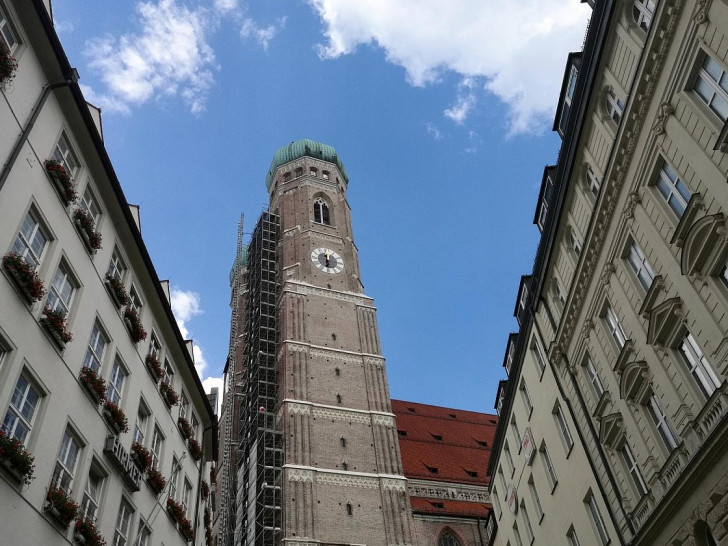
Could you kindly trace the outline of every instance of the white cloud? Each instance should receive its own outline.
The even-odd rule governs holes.
[[[232,12],[238,9],[239,5],[238,0],[214,0],[214,6],[216,10],[222,13],[227,13]]]
[[[475,105],[476,101],[476,96],[474,90],[476,83],[474,78],[467,77],[458,85],[458,96],[454,105],[444,111],[444,115],[456,123],[462,125]]]
[[[213,70],[216,66],[214,53],[207,40],[212,24],[208,11],[202,8],[191,10],[174,0],[158,0],[158,2],[144,2],[137,4],[139,32],[124,34],[117,38],[109,35],[87,41],[85,54],[89,57],[89,66],[98,73],[107,90],[102,94],[92,93],[100,105],[108,104],[119,111],[162,97],[181,96],[194,114],[204,110],[207,95],[213,84]]]
[[[200,302],[200,296],[196,292],[181,290],[177,288],[173,287],[170,292],[171,300],[171,306],[181,333],[184,339],[190,339],[191,335],[186,324],[194,317],[203,313]],[[194,343],[193,351],[195,366],[200,377],[204,377],[204,372],[207,367],[207,363],[204,356],[202,347]]]
[[[269,44],[278,33],[281,30],[285,27],[286,17],[277,20],[277,24],[264,27],[260,27],[253,19],[249,18],[244,19],[240,32],[241,37],[246,38],[251,38],[258,42],[266,51]]]
[[[424,126],[428,135],[432,136],[434,140],[443,140],[443,135],[441,131],[434,124],[430,122],[424,122]]]
[[[202,383],[205,392],[209,394],[213,386],[218,388],[218,394],[217,415],[221,417],[222,404],[222,400],[224,388],[224,382],[223,378],[219,377],[207,377]]]
[[[388,61],[406,68],[408,80],[414,85],[421,86],[438,81],[444,73],[453,72],[465,78],[482,78],[484,89],[494,94],[509,106],[509,130],[513,134],[541,130],[553,113],[568,52],[580,48],[589,8],[575,0],[453,0],[445,4],[440,0],[306,0],[320,17],[324,26],[325,43],[318,47],[321,58],[333,58],[353,53],[359,45],[372,44],[382,48]],[[457,102],[449,111],[456,121],[460,115],[466,116],[471,105]]]

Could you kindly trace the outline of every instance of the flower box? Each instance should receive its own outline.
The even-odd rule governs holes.
[[[178,427],[182,435],[185,440],[191,438],[193,431],[192,427],[188,420],[184,417],[180,416],[178,419]]]
[[[23,257],[16,253],[9,253],[3,256],[2,262],[5,269],[14,279],[18,287],[28,302],[31,303],[41,300],[45,294],[45,289],[37,273],[32,266],[25,261]]]
[[[155,383],[159,382],[164,376],[164,371],[159,361],[156,357],[151,354],[146,356],[145,362],[146,366],[153,378]]]
[[[99,533],[91,519],[87,518],[83,518],[78,520],[77,519],[74,529],[74,543],[89,546],[106,546],[106,541]]]
[[[7,471],[12,476],[19,482],[30,484],[34,478],[34,456],[29,453],[22,443],[18,439],[9,437],[5,432],[0,429],[0,463]]]
[[[7,84],[11,82],[15,76],[17,70],[18,64],[17,60],[12,55],[8,47],[3,40],[0,40],[0,84]]]
[[[117,308],[121,308],[129,303],[129,296],[120,280],[115,276],[107,273],[105,281],[108,291],[116,305]]]
[[[152,463],[152,457],[149,451],[145,448],[138,442],[134,442],[131,447],[131,456],[139,468],[143,471],[145,471],[151,467]]]
[[[63,489],[52,487],[47,491],[46,502],[46,510],[66,529],[75,518],[78,512],[79,506]]]
[[[115,431],[117,435],[128,432],[128,421],[126,416],[122,409],[116,404],[108,400],[107,399],[104,403],[103,415]]]
[[[87,389],[96,403],[100,405],[104,402],[106,393],[106,385],[104,380],[98,374],[98,373],[88,366],[83,366],[78,377],[82,383]]]
[[[188,443],[189,449],[192,456],[196,461],[200,460],[202,456],[202,449],[199,442],[193,438],[189,438]]]
[[[208,507],[207,506],[204,510],[204,516],[203,521],[205,528],[209,528],[211,524],[211,513]]]
[[[170,516],[177,524],[179,531],[188,542],[194,538],[194,530],[190,521],[187,519],[182,505],[171,498],[167,498],[167,509]]]
[[[170,408],[178,403],[179,396],[169,384],[170,383],[162,382],[159,387],[160,392],[165,402]]]
[[[73,216],[74,222],[80,233],[87,247],[92,254],[94,254],[101,248],[102,236],[96,229],[94,220],[91,214],[86,209],[78,208],[74,211]]]
[[[147,332],[144,330],[137,312],[133,307],[127,306],[124,311],[124,319],[131,338],[135,344],[147,338]]]
[[[206,501],[208,497],[210,492],[210,488],[208,484],[205,480],[202,480],[201,485],[201,489],[202,499]]]
[[[65,349],[66,344],[72,341],[73,337],[71,333],[67,331],[66,314],[58,310],[53,310],[47,307],[43,311],[43,316],[40,320],[42,324],[44,324],[61,350]]]
[[[166,487],[167,483],[161,472],[154,468],[150,468],[147,472],[147,482],[150,487],[155,495],[159,495]]]
[[[54,159],[48,159],[45,163],[45,169],[59,192],[59,195],[66,207],[77,200],[77,194],[70,175],[66,171],[64,166],[58,161]]]

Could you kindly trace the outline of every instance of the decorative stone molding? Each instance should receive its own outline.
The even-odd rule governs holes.
[[[610,263],[606,263],[599,278],[600,284],[605,285],[609,284],[612,275],[616,270],[615,266]]]
[[[314,418],[320,418],[331,419],[336,421],[353,422],[364,424],[368,424],[372,421],[370,417],[367,413],[350,412],[343,409],[339,410],[331,408],[326,408],[314,407],[312,410],[312,414]]]
[[[354,303],[363,307],[372,308],[371,305],[372,299],[365,296],[360,296],[350,293],[342,292],[334,290],[320,288],[309,285],[287,281],[283,291],[290,291],[301,294],[308,295],[313,295],[323,297]],[[288,287],[295,286],[295,291]]]
[[[308,352],[311,357],[323,358],[351,364],[361,364],[362,360],[360,356],[338,351],[318,348],[310,348]]]
[[[342,244],[342,239],[339,237],[333,236],[319,232],[314,230],[309,230],[311,231],[306,231],[302,233],[302,238],[308,238],[312,237],[321,240],[334,243]]]
[[[634,353],[634,343],[631,339],[627,339],[625,343],[620,352],[615,363],[613,370],[619,375],[621,375],[627,363],[630,361],[631,357]]]
[[[313,180],[309,179],[301,181],[297,187],[311,187],[323,190],[337,190],[335,179],[329,182],[327,182],[320,180]]]
[[[725,260],[725,256],[728,251],[728,228],[722,213],[705,216],[693,224],[684,239],[681,256],[681,274],[686,275],[710,275],[718,272]]]
[[[709,22],[708,14],[710,7],[712,3],[712,0],[698,0],[697,4],[691,17],[691,20],[695,22],[695,24],[699,25]]]
[[[594,329],[595,325],[592,319],[586,319],[583,324],[582,329],[580,333],[580,337],[584,340],[587,340],[590,336],[592,330]]]
[[[670,242],[682,249],[686,238],[699,212],[705,208],[705,205],[702,196],[697,192],[692,194],[678,225],[672,237]]]
[[[617,411],[602,418],[600,424],[599,439],[602,444],[612,449],[617,450],[621,448],[625,438],[625,433],[622,414]]]
[[[677,337],[681,330],[685,314],[682,301],[678,296],[667,300],[658,305],[651,310],[647,335],[647,342],[652,345],[657,345],[665,347],[671,346]]]
[[[393,428],[395,425],[395,419],[390,416],[378,414],[372,414],[372,423],[377,426],[383,426],[389,428]]]
[[[385,361],[383,357],[372,357],[366,356],[368,357],[364,357],[364,363],[367,365],[374,366],[378,368],[383,368],[384,364]]]
[[[728,382],[724,381],[722,385],[716,390],[698,415],[693,424],[693,427],[702,444],[719,423],[723,421],[728,412]]]
[[[641,404],[645,402],[651,393],[650,381],[651,377],[648,365],[645,361],[635,361],[626,365],[623,371],[620,381],[620,395],[622,399],[636,403]]]
[[[441,486],[436,484],[426,485],[419,483],[414,484],[410,482],[408,485],[408,492],[411,497],[420,497],[456,500],[472,502],[487,503],[491,502],[489,494],[485,488],[481,491],[463,488],[456,486]]]
[[[639,311],[640,316],[644,318],[648,318],[650,313],[656,302],[659,295],[664,289],[664,281],[662,275],[657,275],[654,279],[644,299]]]
[[[294,482],[313,483],[314,479],[314,471],[310,470],[293,468],[289,468],[286,472],[286,475],[289,482]]]
[[[378,478],[345,474],[324,473],[318,472],[316,475],[316,483],[324,485],[330,485],[344,487],[355,487],[367,489],[379,489],[380,485]]]
[[[626,204],[624,209],[623,214],[627,219],[632,219],[634,216],[634,211],[636,207],[641,201],[641,197],[638,192],[634,191],[629,193]]]
[[[666,124],[668,119],[674,112],[674,107],[668,102],[662,102],[658,108],[658,112],[656,116],[655,121],[651,129],[652,133],[656,136],[658,136],[664,133]]]
[[[399,491],[404,492],[406,489],[406,482],[405,480],[386,478],[382,478],[381,482],[383,490],[387,491],[388,490]]]
[[[311,406],[308,404],[304,404],[298,403],[290,402],[287,404],[288,408],[288,413],[291,415],[311,415]]]

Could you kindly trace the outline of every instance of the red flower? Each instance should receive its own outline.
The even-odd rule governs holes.
[[[76,521],[75,528],[75,534],[83,537],[87,546],[105,546],[107,541],[100,535],[92,521],[88,518],[83,518]]]
[[[152,466],[153,461],[150,452],[139,443],[138,442],[134,442],[131,447],[132,454],[136,456],[136,461],[141,470],[145,471]]]
[[[18,62],[11,54],[9,49],[3,40],[0,40],[0,83],[10,82],[14,77],[18,66]]]
[[[63,311],[57,310],[53,310],[48,307],[46,307],[43,311],[44,318],[42,320],[48,327],[51,330],[56,333],[61,340],[65,343],[71,342],[73,338],[73,335],[67,331],[66,315]]]
[[[105,381],[98,374],[98,373],[88,366],[83,366],[79,375],[79,379],[87,385],[99,404],[100,404],[105,400],[106,388]]]
[[[3,256],[3,266],[13,275],[20,286],[27,295],[31,302],[39,301],[43,298],[45,291],[43,284],[34,268],[29,265],[20,254],[10,252]]]
[[[0,461],[7,461],[11,467],[22,479],[24,483],[30,484],[34,478],[33,476],[34,470],[34,456],[29,453],[18,439],[8,437],[6,433],[0,429]]]
[[[94,220],[90,212],[82,208],[78,208],[73,212],[73,217],[76,223],[79,227],[86,235],[88,239],[88,245],[92,251],[94,253],[101,248],[102,235],[96,230],[96,228]]]
[[[195,460],[199,460],[202,456],[202,450],[199,442],[193,438],[188,438],[188,444],[189,448],[192,455]]]
[[[58,519],[67,527],[76,516],[79,508],[78,504],[63,489],[59,489],[55,487],[51,487],[48,491],[46,498],[51,507],[55,508],[59,512]]]
[[[104,407],[108,414],[108,418],[117,429],[122,433],[128,432],[128,421],[126,416],[122,409],[114,403],[108,400],[104,401]]]
[[[129,306],[124,310],[124,318],[128,321],[131,339],[136,343],[147,338],[147,332],[143,328],[137,312],[134,308]]]
[[[54,159],[48,159],[45,163],[45,169],[50,175],[58,181],[62,189],[62,199],[65,205],[67,206],[76,201],[77,195],[73,182],[70,176],[63,165],[58,161]]]

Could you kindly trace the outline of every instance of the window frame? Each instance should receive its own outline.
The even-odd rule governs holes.
[[[525,406],[527,415],[527,419],[530,420],[533,410],[533,405],[532,400],[529,393],[528,394],[528,389],[524,379],[522,378],[519,386],[519,390]]]
[[[680,176],[680,174],[666,160],[662,159],[652,183],[661,200],[678,221],[682,218],[693,193],[691,189]],[[688,195],[683,195],[682,187]],[[678,205],[674,205],[675,201]]]
[[[28,437],[32,431],[45,393],[37,384],[25,369],[18,376],[11,394],[10,399],[0,427],[9,437],[18,439],[23,445],[27,445],[27,441]],[[23,413],[27,400],[27,396],[30,391],[36,392],[37,397],[32,408],[32,413],[29,420]],[[21,407],[16,406],[13,401],[16,397],[16,392],[21,381],[25,381],[25,385],[21,394]],[[11,429],[5,426],[11,412],[14,416],[14,422]],[[16,433],[20,423],[25,430],[21,439]]]
[[[555,470],[553,463],[548,451],[545,441],[541,441],[543,442],[539,448],[539,452],[544,468],[546,472],[547,479],[551,488],[551,493],[552,495],[558,484],[558,477]]]
[[[604,321],[607,327],[607,330],[611,338],[621,351],[625,345],[628,339],[629,339],[624,331],[617,315],[610,303],[608,301],[605,306],[604,315]]]
[[[605,96],[605,108],[607,116],[618,126],[619,126],[623,117],[625,108],[625,103],[619,98],[613,86],[609,86],[606,91]]]
[[[2,40],[10,52],[11,55],[15,55],[22,43],[20,39],[19,34],[14,24],[10,18],[7,8],[0,2],[0,40]],[[8,43],[8,34],[15,40],[13,44]]]
[[[534,353],[534,359],[536,363],[539,374],[539,379],[543,378],[547,365],[547,361],[546,357],[536,336],[534,335],[532,339],[531,345],[531,349]]]
[[[128,270],[125,260],[117,246],[115,246],[107,269],[107,275],[114,277],[121,283],[123,284],[125,279],[126,273]]]
[[[150,453],[152,457],[152,468],[159,470],[159,466],[163,451],[165,437],[161,429],[157,423],[155,423],[152,433],[152,440],[150,446]]]
[[[123,392],[129,372],[119,355],[117,355],[114,360],[107,382],[107,400],[121,407],[121,402],[123,398]],[[121,377],[121,382],[117,386],[118,378]]]
[[[606,390],[596,367],[590,355],[587,353],[585,357],[583,366],[587,372],[587,377],[593,393],[596,397],[596,401],[600,400]]]
[[[65,129],[64,128],[59,136],[54,145],[51,154],[51,158],[59,162],[64,168],[66,172],[71,179],[73,181],[81,169],[81,164],[78,153],[76,151]],[[70,156],[75,163],[75,167],[73,169],[67,160]],[[60,144],[64,143],[66,148],[65,153]]]
[[[87,517],[95,522],[97,519],[101,502],[101,497],[103,493],[105,481],[108,476],[101,469],[100,464],[93,460],[89,469],[83,491],[81,501],[79,504],[79,517]],[[92,482],[92,477],[98,477],[98,482],[96,489],[96,498],[93,497],[93,492],[89,490]],[[93,504],[93,513],[89,515],[89,504]]]
[[[132,431],[132,442],[138,442],[142,447],[147,436],[149,424],[150,422],[151,412],[142,398],[140,400],[136,415],[134,427]],[[144,416],[142,420],[139,419],[140,416]],[[141,422],[142,426],[139,426]]]
[[[720,387],[721,383],[709,361],[708,361],[693,335],[688,331],[679,342],[678,351],[691,376],[706,400],[710,398],[715,391]],[[686,351],[685,352],[685,346],[692,350]]]
[[[633,0],[631,8],[632,18],[635,24],[644,32],[648,32],[653,20],[656,8],[656,3],[652,0]]]
[[[696,60],[694,69],[695,73],[690,84],[690,89],[700,102],[704,106],[715,116],[719,119],[722,125],[728,120],[728,90],[722,88],[719,82],[724,78],[728,83],[728,69],[715,57],[709,52],[701,48]],[[714,64],[717,69],[721,72],[717,80],[706,68],[705,63],[709,61]],[[701,82],[712,91],[712,95],[708,100],[698,89],[698,84]],[[723,113],[714,107],[713,103],[716,98],[722,102]]]
[[[557,401],[552,412],[560,436],[566,452],[567,460],[574,447],[574,440],[559,401]]]
[[[97,198],[94,190],[93,190],[91,181],[89,178],[83,193],[79,195],[78,204],[79,208],[84,210],[92,217],[94,228],[98,230],[99,221],[103,214],[99,199]]]
[[[538,517],[538,523],[540,524],[545,514],[538,493],[533,476],[531,473],[527,482],[529,490],[533,499],[533,503],[536,508],[537,513]]]
[[[644,251],[634,239],[630,238],[630,243],[626,251],[624,258],[627,263],[630,267],[632,272],[636,277],[640,285],[645,291],[649,291],[656,275],[654,270],[645,255]]]
[[[67,493],[72,492],[73,484],[75,478],[79,460],[81,457],[83,446],[77,435],[67,426],[64,431],[61,442],[55,462],[51,480],[51,485],[57,488],[62,489]],[[68,459],[70,455],[72,446],[76,446],[76,451],[74,459],[70,465]],[[64,478],[68,477],[67,485],[64,485]],[[68,439],[68,443],[66,446],[66,439]]]
[[[314,200],[313,206],[314,214],[314,223],[321,225],[331,226],[331,213],[329,205],[325,199],[321,196],[317,196]]]
[[[588,513],[596,535],[600,542],[601,546],[605,546],[609,544],[611,540],[602,516],[597,505],[595,496],[590,489],[584,500],[585,505],[586,504]]]
[[[135,511],[130,503],[122,495],[122,498],[116,520],[113,539],[113,546],[126,546],[130,541],[132,527],[132,523]],[[125,523],[123,528],[120,526]],[[124,520],[125,515],[126,519]]]
[[[99,320],[95,321],[91,331],[84,356],[83,367],[89,367],[93,370],[98,373],[103,366],[107,348],[110,344],[110,340],[104,329],[100,326]],[[102,341],[101,354],[97,354],[98,350],[99,341]],[[91,363],[97,363],[99,367],[94,367]]]
[[[18,254],[22,257],[24,261],[36,271],[40,268],[47,249],[52,239],[52,237],[46,223],[35,206],[31,206],[25,215],[17,231],[11,247],[10,252]],[[33,247],[36,237],[40,234],[43,238],[43,245],[38,253]],[[24,233],[26,223],[29,219],[34,223],[29,234]],[[28,260],[28,255],[30,255],[31,260]]]
[[[665,446],[670,453],[675,449],[679,443],[678,439],[660,402],[653,390],[645,405],[646,410],[654,426],[657,430]]]
[[[621,459],[627,472],[631,479],[633,485],[638,494],[638,500],[648,493],[648,488],[643,476],[638,462],[629,444],[625,441],[620,448],[619,453]]]

